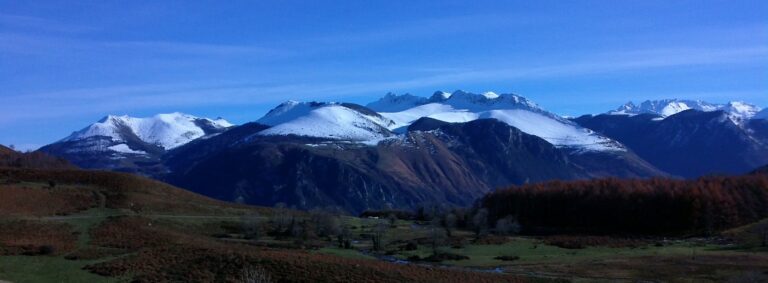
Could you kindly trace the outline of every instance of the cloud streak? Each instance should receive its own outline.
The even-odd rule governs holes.
[[[80,89],[10,96],[5,97],[6,102],[0,108],[0,121],[7,122],[24,119],[45,119],[78,115],[94,114],[103,115],[108,113],[144,109],[174,108],[225,105],[257,105],[281,102],[288,99],[310,100],[325,99],[341,99],[345,97],[392,91],[406,91],[410,89],[446,85],[459,85],[477,82],[510,81],[520,81],[581,76],[603,75],[652,69],[698,67],[712,65],[729,65],[747,63],[768,62],[768,46],[714,49],[665,48],[606,53],[602,56],[585,59],[574,63],[506,68],[467,69],[461,68],[448,68],[440,74],[417,76],[404,80],[345,83],[301,83],[276,85],[258,84],[240,81],[222,82],[206,82],[138,85]],[[47,111],[35,111],[42,108]]]

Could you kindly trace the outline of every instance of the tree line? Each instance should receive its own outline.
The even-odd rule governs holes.
[[[658,178],[643,180],[602,179],[564,182],[559,181],[513,186],[490,193],[478,201],[477,208],[487,209],[490,223],[510,216],[519,221],[524,233],[579,233],[651,235],[674,235],[709,234],[726,229],[743,225],[768,217],[768,175],[760,174],[727,177],[717,176],[704,177],[694,180],[678,180]]]

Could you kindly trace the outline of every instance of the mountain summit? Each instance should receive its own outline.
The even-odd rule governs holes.
[[[166,151],[179,147],[199,138],[222,132],[234,125],[221,118],[216,119],[202,118],[191,115],[175,112],[177,113],[159,114],[152,117],[139,118],[135,117],[110,115],[72,134],[57,142],[44,147],[39,150],[55,155],[63,157],[84,168],[113,168],[122,167],[121,163],[127,159],[155,160]]]
[[[651,114],[657,115],[665,118],[690,109],[706,112],[716,111],[721,110],[728,114],[728,117],[737,124],[741,124],[754,117],[757,113],[761,111],[761,108],[754,105],[739,101],[734,101],[724,104],[716,104],[698,100],[664,99],[660,100],[646,100],[639,105],[629,102],[608,113],[614,115],[628,115]]]
[[[399,96],[389,93],[384,98],[367,105],[374,110],[381,111],[380,115],[394,122],[386,127],[395,132],[405,132],[408,127],[421,118],[427,118],[450,123],[461,123],[481,119],[497,119],[526,133],[542,138],[555,146],[592,151],[623,151],[624,147],[617,142],[593,132],[555,114],[542,109],[534,102],[524,97],[512,93],[500,94],[489,92],[480,94],[457,90],[451,93],[437,91],[429,99],[416,97],[409,94]],[[399,111],[386,112],[381,109],[394,109]]]

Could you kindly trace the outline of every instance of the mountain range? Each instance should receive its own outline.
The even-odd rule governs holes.
[[[515,94],[473,93],[458,90],[450,93],[439,91],[428,97],[389,94],[365,106],[350,103],[286,101],[253,122],[235,126],[222,119],[201,118],[180,113],[162,114],[149,118],[110,116],[40,150],[64,158],[81,167],[137,172],[219,199],[263,205],[283,203],[305,209],[335,205],[351,212],[392,207],[411,208],[426,202],[468,205],[484,194],[502,186],[554,180],[590,179],[600,177],[645,178],[660,176],[694,177],[714,173],[743,173],[768,163],[768,125],[760,108],[744,103],[713,104],[699,101],[678,100],[646,101],[637,106],[630,103],[605,114],[568,119],[547,111],[528,99]]]

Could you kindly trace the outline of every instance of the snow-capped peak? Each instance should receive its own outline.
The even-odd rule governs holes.
[[[386,127],[393,123],[377,113],[366,108],[355,104],[342,103],[296,102],[282,104],[268,113],[256,122],[272,126],[272,127],[258,133],[258,135],[292,135],[350,141],[374,143],[392,134]]]
[[[707,112],[721,110],[725,112],[731,120],[738,124],[750,119],[756,115],[762,108],[740,101],[733,101],[726,104],[715,104],[697,100],[664,99],[662,100],[649,100],[645,101],[638,106],[630,102],[619,107],[615,110],[609,112],[607,114],[620,115],[654,114],[663,117],[668,117],[683,111],[691,109]]]
[[[423,97],[415,96],[407,93],[402,95],[398,95],[390,92],[380,99],[365,106],[373,110],[381,112],[393,112],[400,111],[423,104],[427,102],[427,98]]]
[[[478,119],[497,119],[530,134],[541,137],[556,146],[575,148],[582,150],[598,150],[621,151],[625,150],[622,145],[589,130],[581,127],[568,120],[540,108],[533,102],[521,96],[513,94],[498,94],[491,92],[479,94],[458,90],[448,95],[444,92],[437,92],[430,97],[426,103],[402,111],[382,112],[381,115],[393,121],[389,128],[396,132],[402,131],[408,126],[420,118],[425,117],[452,123],[466,122]]]
[[[662,99],[664,100],[646,100],[639,105],[629,102],[617,108],[616,110],[608,112],[610,114],[630,115],[645,114],[653,114],[665,117],[673,115],[686,110],[693,109],[704,111],[713,111],[723,106],[721,105],[708,103],[698,100]]]
[[[747,120],[752,118],[762,110],[761,108],[754,105],[749,104],[742,101],[731,101],[723,106],[720,110],[722,110],[728,114],[729,118],[737,124],[741,124]]]
[[[138,118],[125,115],[121,116],[109,115],[89,126],[66,137],[61,141],[75,141],[97,136],[107,137],[116,142],[130,142],[137,139],[146,143],[158,146],[166,150],[175,148],[210,133],[220,131],[233,125],[222,118],[215,119],[202,118],[182,113],[176,112],[165,114],[158,114],[152,117]],[[128,151],[121,147],[115,147],[121,151]]]

